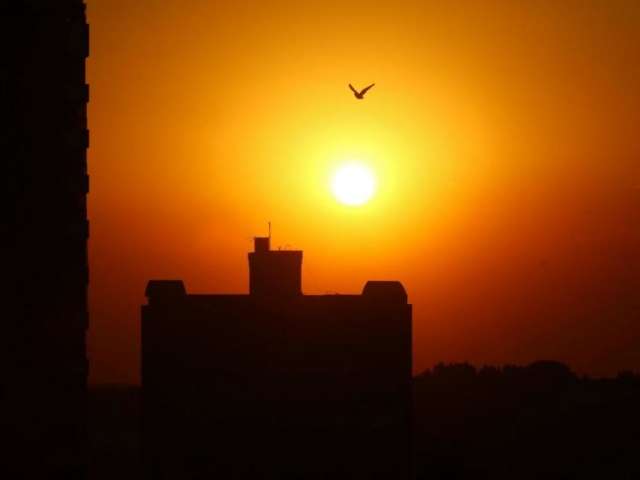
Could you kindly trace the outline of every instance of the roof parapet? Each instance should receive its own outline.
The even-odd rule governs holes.
[[[362,296],[373,301],[383,303],[399,303],[406,304],[408,300],[407,294],[401,282],[397,281],[367,281],[362,292]]]

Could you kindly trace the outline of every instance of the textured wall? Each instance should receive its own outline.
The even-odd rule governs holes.
[[[2,250],[4,309],[0,322],[0,355],[3,437],[6,442],[7,466],[20,470],[24,476],[45,478],[82,476],[85,462],[85,426],[87,365],[85,338],[88,321],[87,295],[88,277],[87,249],[88,227],[86,200],[88,189],[87,160],[88,136],[86,112],[88,89],[85,80],[85,64],[89,42],[84,3],[79,0],[16,1],[0,7],[0,34],[3,58],[1,68],[0,150],[3,161],[3,188],[8,196],[9,216],[2,220]]]

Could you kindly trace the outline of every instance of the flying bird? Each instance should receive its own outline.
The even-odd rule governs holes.
[[[372,88],[375,84],[374,82],[360,91],[356,90],[351,84],[348,85],[351,90],[353,93],[356,99],[362,100],[367,91]]]

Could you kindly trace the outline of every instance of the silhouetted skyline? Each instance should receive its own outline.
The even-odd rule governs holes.
[[[640,322],[640,163],[636,129],[640,118],[640,3],[634,0],[515,3],[509,0],[449,5],[435,0],[355,3],[268,3],[88,0],[92,30],[90,59],[87,13],[83,0],[31,0],[0,5],[2,151],[10,210],[4,234],[5,303],[0,323],[0,479],[188,478],[449,479],[635,478],[640,475]],[[272,235],[253,238],[254,251],[244,252],[253,229],[263,226],[272,217],[285,245],[272,245]],[[93,383],[120,382],[129,384],[88,390],[89,374]],[[92,125],[90,160],[87,105]]]
[[[469,364],[440,364],[422,372],[413,379],[414,402],[414,440],[416,479],[449,478],[474,480],[478,478],[494,478],[498,480],[554,478],[563,475],[567,478],[601,479],[605,478],[635,478],[640,474],[637,456],[640,427],[640,376],[622,372],[615,378],[599,379],[579,377],[563,364],[546,361],[524,366],[511,365],[474,367]],[[140,388],[131,386],[101,386],[91,392],[91,401],[93,468],[96,480],[131,473],[126,478],[140,478]]]
[[[303,251],[270,250],[271,237],[256,237],[254,251],[248,254],[250,294],[188,294],[181,280],[151,280],[146,288],[147,304],[142,307],[142,443],[145,469],[151,476],[163,474],[181,478],[201,478],[208,475],[230,478],[329,478],[340,479],[368,478],[411,479],[411,453],[412,311],[402,284],[392,281],[367,281],[361,295],[304,295],[301,289]]]

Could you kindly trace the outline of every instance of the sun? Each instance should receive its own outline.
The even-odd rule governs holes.
[[[351,206],[359,206],[368,202],[374,194],[376,189],[376,179],[372,170],[364,165],[359,163],[349,163],[343,165],[337,169],[332,178],[331,183],[331,189],[335,197],[340,203]]]

